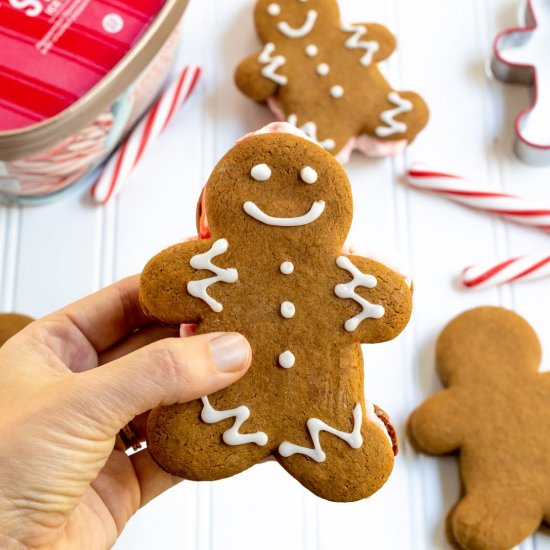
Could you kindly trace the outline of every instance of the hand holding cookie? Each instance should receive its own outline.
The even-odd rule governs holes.
[[[131,515],[153,498],[181,481],[160,470],[145,448],[129,457],[116,444],[118,431],[133,419],[136,438],[144,437],[144,427],[149,409],[158,405],[195,399],[206,392],[214,392],[241,377],[250,364],[250,346],[241,335],[217,333],[179,339],[177,330],[152,325],[142,313],[138,303],[138,278],[133,276],[35,322],[23,316],[0,315],[0,410],[2,441],[0,448],[0,548],[83,548],[102,550],[112,546]]]

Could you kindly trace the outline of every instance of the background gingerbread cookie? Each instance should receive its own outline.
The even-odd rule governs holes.
[[[173,474],[192,480],[212,480],[231,476],[273,455],[287,471],[315,494],[333,501],[352,501],[368,497],[385,483],[393,467],[395,435],[387,417],[364,399],[362,354],[359,344],[388,341],[398,335],[408,322],[411,310],[411,293],[403,278],[377,262],[341,253],[352,219],[352,197],[347,177],[336,159],[310,140],[288,133],[264,133],[241,140],[217,165],[208,183],[203,203],[207,213],[210,238],[175,245],[151,260],[142,273],[140,297],[144,311],[155,320],[171,324],[197,323],[197,332],[239,331],[249,339],[253,350],[253,364],[242,380],[224,390],[191,403],[157,409],[151,413],[148,428],[149,451],[162,467]],[[278,124],[274,127],[296,133],[293,127]]]
[[[395,37],[384,27],[377,24],[343,24],[340,20],[339,8],[336,0],[309,0],[303,3],[292,0],[259,0],[256,5],[255,16],[256,29],[264,48],[241,63],[236,72],[236,84],[245,95],[259,102],[267,102],[280,119],[293,123],[343,162],[347,161],[353,149],[359,149],[369,156],[384,156],[400,152],[426,126],[429,116],[428,108],[421,97],[411,92],[397,92],[389,84],[376,65],[391,55],[396,46]]]
[[[495,307],[482,307],[464,313],[451,322],[444,330],[438,340],[436,354],[438,372],[446,389],[428,399],[410,418],[409,433],[413,442],[420,450],[437,455],[460,451],[460,470],[465,494],[449,515],[448,532],[451,542],[467,550],[505,550],[513,547],[532,534],[542,522],[550,520],[550,497],[548,491],[550,477],[550,374],[538,372],[541,353],[539,340],[530,325],[514,312]]]
[[[0,346],[1,346],[17,333],[33,321],[33,319],[24,315],[13,313],[0,314]]]

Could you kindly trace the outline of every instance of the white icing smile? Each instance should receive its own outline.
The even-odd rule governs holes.
[[[313,30],[318,16],[317,11],[313,10],[309,10],[307,14],[306,19],[303,25],[297,28],[291,27],[287,22],[283,21],[278,23],[277,28],[281,33],[289,38],[301,38],[306,36]]]
[[[245,212],[251,217],[258,221],[267,225],[283,227],[297,227],[307,225],[315,221],[321,216],[324,211],[326,206],[324,201],[317,201],[313,203],[308,213],[302,216],[285,218],[281,217],[274,217],[264,213],[253,201],[247,201],[244,205]]]

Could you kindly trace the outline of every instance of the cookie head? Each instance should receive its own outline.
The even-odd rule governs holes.
[[[207,184],[205,206],[211,233],[214,237],[237,238],[241,240],[248,235],[255,244],[267,251],[278,245],[300,247],[311,250],[319,247],[336,252],[341,249],[351,224],[352,214],[352,200],[349,182],[345,173],[338,162],[320,147],[304,137],[283,133],[269,133],[251,136],[241,141],[220,161]]]
[[[464,379],[470,379],[492,373],[496,376],[501,376],[507,372],[514,373],[520,370],[537,371],[541,357],[541,348],[537,335],[528,323],[514,312],[498,307],[481,307],[466,312],[454,319],[444,330],[438,339],[436,353],[437,367],[443,383],[448,386]]]
[[[267,43],[306,38],[310,39],[316,35],[319,36],[325,30],[340,20],[339,8],[336,0],[259,0],[256,5],[255,14],[255,20],[260,38]]]

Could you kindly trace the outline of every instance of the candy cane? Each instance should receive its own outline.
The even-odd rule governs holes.
[[[149,110],[108,161],[102,173],[91,189],[92,198],[99,204],[106,204],[110,199],[118,194],[128,179],[130,174],[153,142],[162,132],[170,122],[180,106],[184,104],[193,91],[200,77],[201,69],[195,66],[191,66],[184,69],[177,79],[176,78]]]
[[[535,254],[512,259],[496,264],[485,264],[472,266],[465,269],[461,278],[461,282],[464,287],[472,289],[476,289],[487,288],[507,284],[518,281],[529,281],[543,278],[550,277],[550,254]]]
[[[447,198],[476,210],[482,211],[497,215],[516,223],[542,229],[550,229],[550,206],[542,207],[535,203],[520,197],[503,193],[490,191],[485,187],[476,185],[457,175],[435,171],[418,164],[413,164],[407,172],[407,178],[410,185],[416,188],[437,193]]]

